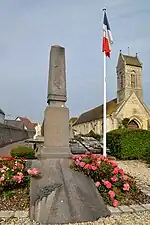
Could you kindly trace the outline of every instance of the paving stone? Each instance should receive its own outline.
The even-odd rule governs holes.
[[[122,213],[120,209],[117,207],[107,206],[107,208],[111,213],[111,215],[114,215]]]
[[[14,211],[10,211],[6,210],[4,211],[0,211],[0,217],[4,217],[2,218],[9,217],[14,217],[15,214]]]
[[[15,213],[15,217],[19,218],[24,217],[28,217],[29,216],[29,212],[27,211],[16,211]]]
[[[141,212],[145,211],[145,208],[143,206],[136,204],[134,205],[130,205],[130,208],[134,210],[136,212]]]
[[[142,204],[142,205],[146,210],[150,211],[150,204]]]
[[[120,206],[117,207],[124,213],[127,213],[134,212],[133,209],[128,206],[124,205]]]

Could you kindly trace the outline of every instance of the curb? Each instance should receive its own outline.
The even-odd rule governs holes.
[[[117,206],[119,207],[114,207],[107,205],[107,209],[110,211],[111,215],[111,216],[116,215],[122,214],[125,213],[136,213],[140,212],[149,211],[150,213],[150,204],[143,204],[137,205],[139,204],[135,204],[133,205],[128,205],[130,206],[125,205]],[[25,218],[29,217],[29,210],[16,211],[2,210],[4,211],[0,211],[0,218],[11,218],[9,217],[18,218]]]
[[[29,210],[15,211],[4,210],[0,211],[0,218],[11,218],[9,217],[18,218],[25,218],[29,217]]]
[[[136,204],[132,205],[128,205],[130,206],[125,205],[117,206],[119,207],[114,207],[107,205],[107,208],[110,212],[112,217],[112,215],[118,215],[124,213],[136,213],[140,212],[149,211],[150,213],[150,204]]]

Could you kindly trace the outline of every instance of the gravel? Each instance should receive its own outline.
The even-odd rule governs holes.
[[[150,194],[150,169],[144,162],[136,160],[131,160],[129,161],[117,161],[119,167],[123,168],[125,172],[130,174],[131,176],[135,177],[136,183],[137,181],[137,185],[141,190],[142,188],[142,192],[144,190],[149,191]]]
[[[113,216],[103,219],[99,219],[99,221],[92,222],[80,223],[74,223],[74,225],[80,224],[81,225],[91,225],[89,224],[98,225],[150,225],[150,212],[146,211],[141,213],[126,214],[122,214],[117,216]],[[3,217],[0,221],[0,224],[11,225],[38,225],[40,224],[35,222],[31,223],[29,219],[30,218],[17,218],[3,219]]]

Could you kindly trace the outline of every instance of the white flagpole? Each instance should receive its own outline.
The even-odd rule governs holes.
[[[107,130],[106,132],[107,127],[106,122],[107,122],[106,119],[106,87],[107,89],[106,84],[106,55],[104,51],[104,96],[103,111],[103,155],[106,156],[106,134]]]

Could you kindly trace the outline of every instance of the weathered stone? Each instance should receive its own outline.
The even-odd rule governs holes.
[[[120,206],[117,207],[124,213],[129,213],[133,212],[133,209],[128,206],[124,205]]]
[[[123,212],[117,207],[107,206],[107,209],[110,211],[111,215],[121,214]]]
[[[30,199],[30,216],[31,220],[34,220],[43,224],[56,224],[71,223],[97,220],[100,217],[106,216],[110,214],[95,186],[92,180],[81,173],[76,172],[70,169],[70,162],[68,158],[72,155],[69,146],[69,110],[65,107],[66,95],[66,82],[64,49],[59,46],[54,46],[51,48],[50,61],[50,69],[48,89],[48,105],[45,111],[44,124],[44,146],[39,151],[39,160],[34,160],[32,163],[32,167],[38,168],[41,172],[41,178],[31,178]]]
[[[5,218],[14,217],[15,214],[14,211],[10,211],[4,210],[6,211],[0,211],[0,218],[3,217],[1,218],[7,217]]]
[[[136,212],[140,212],[145,211],[145,208],[140,205],[136,204],[134,205],[130,205],[131,210],[132,209]]]
[[[146,210],[150,211],[150,204],[142,204],[142,205]]]
[[[50,56],[49,71],[48,90],[48,95],[47,100],[48,104],[50,104],[54,101],[66,102],[67,99],[66,94],[66,75],[65,56],[65,49],[62,47],[58,45],[55,45],[51,47]]]
[[[24,210],[20,211],[15,211],[15,213],[14,217],[20,218],[24,217],[28,217],[29,215],[29,211],[25,211]]]
[[[31,181],[30,204],[30,216],[31,220],[35,220],[44,224],[53,224],[72,223],[79,222],[92,221],[96,220],[101,217],[104,217],[110,214],[105,205],[102,198],[98,192],[92,180],[81,173],[76,172],[69,168],[70,166],[70,161],[67,159],[44,159],[46,160],[33,161],[32,167],[37,167],[41,170],[42,178],[38,179],[33,177]]]

